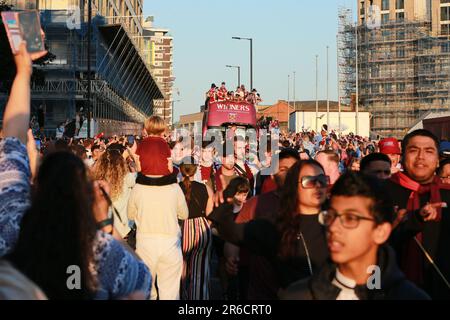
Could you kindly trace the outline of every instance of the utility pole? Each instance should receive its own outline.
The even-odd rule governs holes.
[[[359,57],[358,46],[358,21],[356,24],[356,72],[356,109],[355,118],[356,122],[355,127],[356,131],[356,135],[359,135],[359,74],[358,61]]]
[[[234,37],[232,37],[232,39],[239,40],[246,40],[250,41],[250,89],[249,91],[253,90],[253,38]]]
[[[318,108],[319,110],[318,101],[318,55],[316,55],[316,89],[315,93],[316,97],[316,115],[315,120],[316,134],[318,130]]]
[[[91,29],[92,9],[92,5],[91,0],[88,0],[88,20],[87,39],[88,43],[87,44],[87,81],[88,85],[87,92],[87,101],[88,99],[87,108],[87,138],[91,138]]]
[[[294,109],[296,109],[296,73],[294,70],[293,75],[293,93],[294,105]]]
[[[329,92],[329,46],[325,47],[327,48],[327,125],[329,129],[330,127],[330,109]]]
[[[296,71],[294,71],[293,74],[293,90],[294,108],[294,112],[296,112],[296,79]],[[289,132],[290,115],[290,110],[289,107],[287,112],[288,120],[288,130]]]
[[[336,39],[337,55],[337,67],[338,79],[337,83],[338,85],[337,89],[338,93],[338,126],[339,134],[341,131],[341,104],[340,91],[339,66],[339,50],[338,39],[338,35],[336,35]]]
[[[287,113],[289,113],[290,103],[290,74],[288,74],[288,98],[287,111],[288,109]],[[289,118],[288,121],[289,123]]]

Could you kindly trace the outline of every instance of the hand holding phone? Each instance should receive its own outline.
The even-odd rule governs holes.
[[[46,54],[44,43],[44,35],[41,28],[39,14],[37,10],[30,10],[28,11],[23,11],[19,12],[11,11],[2,12],[2,18],[8,37],[13,54],[15,55],[19,53],[21,43],[25,41],[27,46],[27,51],[31,54],[36,54],[35,59]]]

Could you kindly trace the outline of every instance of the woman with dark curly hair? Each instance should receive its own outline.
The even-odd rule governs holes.
[[[291,167],[287,174],[285,183],[282,189],[281,202],[282,206],[275,223],[260,218],[244,224],[235,224],[233,220],[232,204],[223,204],[207,218],[213,221],[223,239],[240,246],[244,246],[253,253],[265,257],[271,262],[278,284],[278,288],[284,288],[294,281],[310,276],[327,260],[328,253],[325,230],[319,222],[319,214],[326,199],[329,178],[324,173],[322,166],[314,160],[301,160]],[[273,292],[271,297],[277,294]]]

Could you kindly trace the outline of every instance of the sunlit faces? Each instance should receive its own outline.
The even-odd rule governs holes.
[[[233,203],[235,207],[242,207],[246,201],[248,194],[248,192],[239,192],[241,193],[236,193],[234,197],[233,198]]]
[[[319,167],[315,165],[305,165],[300,172],[299,177],[298,189],[299,209],[300,213],[306,213],[301,211],[307,210],[311,212],[319,212],[322,205],[326,199],[327,191],[327,187],[317,182],[313,188],[304,188],[302,185],[302,178],[308,176],[317,176],[325,174],[323,170]]]
[[[102,154],[106,151],[105,147],[101,146],[99,147],[101,148],[96,148],[92,153],[93,159],[95,160],[99,159]]]
[[[234,149],[235,155],[237,160],[242,161],[245,159],[246,149],[246,142],[244,141],[239,140],[234,143]]]
[[[390,158],[391,162],[391,166],[392,168],[396,168],[398,164],[400,161],[400,155],[398,154],[385,154]]]
[[[184,157],[184,148],[182,143],[178,142],[177,142],[173,148],[172,151],[172,156],[173,162],[177,163],[181,161]]]
[[[225,157],[222,157],[222,166],[229,170],[232,170],[234,166],[235,162],[235,159],[233,155],[229,155]]]
[[[329,211],[331,215],[337,217],[333,220],[328,222],[327,232],[328,244],[332,261],[339,264],[349,264],[367,261],[373,258],[376,254],[379,245],[387,241],[391,231],[391,226],[388,222],[377,225],[373,216],[371,215],[370,210],[373,204],[373,200],[362,196],[332,196]]]
[[[354,160],[356,161],[353,161],[350,169],[352,170],[350,171],[360,171],[360,161],[358,160]]]
[[[448,163],[441,168],[440,177],[443,183],[450,184],[450,163]]]
[[[439,164],[438,150],[433,139],[425,136],[414,136],[409,142],[405,149],[403,162],[405,170],[412,179],[422,184],[431,183],[434,177],[437,168]]]
[[[207,148],[202,148],[201,156],[202,158],[202,162],[207,163],[209,163],[208,164],[213,162],[214,154],[214,148],[210,147],[205,147]]]

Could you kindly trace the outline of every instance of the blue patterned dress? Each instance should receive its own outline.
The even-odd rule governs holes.
[[[12,251],[18,239],[21,220],[26,211],[30,206],[30,179],[31,175],[26,147],[16,138],[6,138],[0,142],[0,258]],[[110,235],[98,230],[94,246],[94,258],[93,271],[97,277],[99,286],[95,295],[95,299],[118,299],[127,296],[136,291],[143,291],[148,299],[150,294],[151,284],[151,275],[146,265],[137,259],[130,253],[115,239]]]

